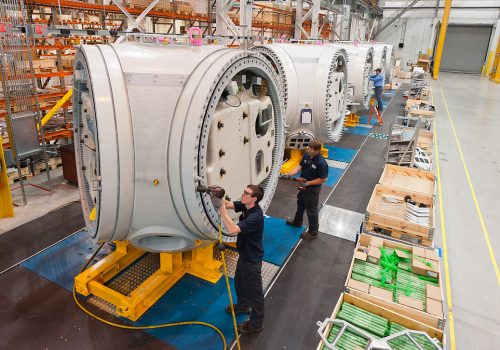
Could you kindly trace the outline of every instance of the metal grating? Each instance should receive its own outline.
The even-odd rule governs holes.
[[[276,265],[263,261],[262,268],[262,278],[263,288],[265,291],[279,270],[280,267]],[[231,249],[226,249],[225,252],[226,263],[229,277],[234,278],[234,276],[239,255],[237,252]],[[214,251],[214,259],[221,261],[222,259],[219,251],[216,248]]]
[[[146,253],[146,254],[120,274],[109,282],[106,286],[124,295],[128,296],[148,278],[156,272],[160,267],[160,255],[157,253]]]
[[[330,167],[342,169],[346,169],[347,168],[349,163],[343,162],[338,161],[329,159],[325,159],[327,163],[328,166]]]

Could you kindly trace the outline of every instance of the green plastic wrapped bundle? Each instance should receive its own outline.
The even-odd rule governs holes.
[[[348,303],[343,303],[340,311],[337,316],[338,319],[342,319],[349,323],[367,331],[368,332],[378,337],[384,337],[388,333],[388,329],[389,323],[387,319],[371,313]]]
[[[346,330],[342,335],[338,341],[336,345],[339,349],[344,350],[354,350],[358,347],[365,348],[368,344],[368,340],[348,330]],[[336,325],[333,325],[327,337],[328,342],[333,342],[340,330],[342,328]],[[322,350],[330,350],[325,346],[323,346]]]
[[[392,275],[383,269],[381,266],[359,260],[355,260],[352,272],[372,279],[380,281],[384,280],[385,283],[392,283]]]
[[[407,335],[403,335],[396,338],[392,339],[388,342],[391,347],[395,350],[420,350]],[[417,342],[419,346],[425,350],[437,350],[436,346],[427,338],[421,335],[417,334],[412,334],[413,339]]]
[[[374,279],[360,275],[356,273],[352,273],[351,277],[352,279],[357,281],[366,283],[370,285],[376,286],[387,290],[392,291],[391,285],[390,284],[386,284]]]
[[[406,330],[407,328],[395,322],[390,322],[390,324],[389,335],[393,335],[402,331]]]

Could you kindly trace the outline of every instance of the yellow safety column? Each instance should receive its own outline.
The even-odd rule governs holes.
[[[433,77],[436,81],[438,79],[440,66],[442,55],[446,34],[451,6],[452,0],[445,0],[445,6],[442,20],[436,53],[434,58],[433,73]]]
[[[492,70],[490,74],[490,80],[496,83],[500,83],[500,37],[499,39],[496,51]],[[489,62],[488,64],[488,70],[489,68]]]
[[[0,135],[0,218],[5,217],[14,217],[14,210],[10,190],[6,164],[2,143],[2,138]]]

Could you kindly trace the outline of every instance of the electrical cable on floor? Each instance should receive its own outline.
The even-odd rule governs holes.
[[[76,305],[84,312],[93,318],[103,323],[117,328],[133,330],[143,330],[164,328],[177,326],[194,325],[198,325],[208,327],[218,333],[223,343],[223,350],[227,350],[227,345],[225,336],[218,328],[211,324],[198,321],[188,321],[146,326],[131,326],[115,323],[101,318],[85,308],[78,300],[76,294],[75,285],[73,285],[72,294]],[[233,320],[238,348],[240,349],[239,341],[233,304],[226,264],[224,253],[222,250],[221,253],[224,271],[231,307]],[[80,273],[84,271],[88,266],[104,245],[104,241],[88,260],[81,270]],[[220,224],[219,227],[219,242],[222,243],[222,229]]]
[[[222,217],[219,219],[221,220],[218,227],[219,235],[219,243],[218,247],[220,251],[222,259],[223,266],[225,279],[228,292],[229,299],[234,328],[237,345],[238,350],[241,350],[239,339],[238,331],[232,296],[227,269],[225,257],[225,251],[224,253],[225,247],[222,238]]]

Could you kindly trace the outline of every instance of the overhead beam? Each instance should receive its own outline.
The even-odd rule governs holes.
[[[391,18],[377,30],[376,30],[374,34],[374,38],[375,38],[388,28],[390,26],[418,2],[421,0],[413,0],[407,7],[403,9],[397,14],[393,17]]]

